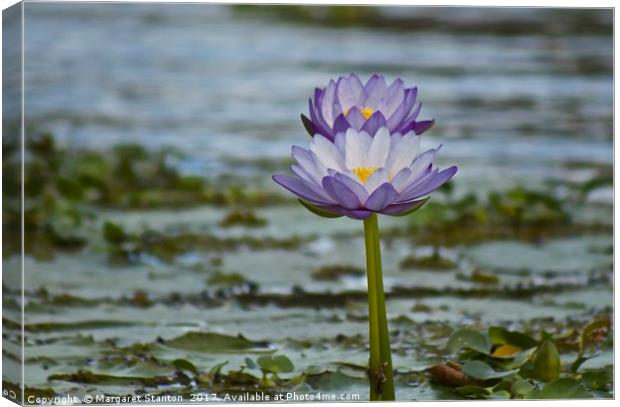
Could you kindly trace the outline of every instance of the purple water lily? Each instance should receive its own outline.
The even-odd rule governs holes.
[[[357,75],[353,73],[348,76],[338,78],[337,81],[331,80],[326,88],[315,88],[314,100],[309,98],[309,118],[302,114],[302,121],[307,131],[313,136],[317,133],[333,141],[337,133],[343,132],[350,128],[360,131],[365,131],[373,137],[379,128],[386,127],[392,133],[406,134],[411,131],[419,135],[433,126],[434,120],[416,121],[422,105],[420,102],[416,105],[417,88],[405,88],[404,82],[398,78],[388,86],[385,79],[382,75],[373,74],[364,86]]]
[[[354,219],[365,219],[375,213],[397,216],[409,213],[423,205],[428,198],[424,197],[451,179],[458,169],[455,165],[439,172],[432,164],[438,149],[432,149],[419,154],[420,137],[411,131],[404,135],[399,133],[391,134],[387,127],[381,127],[373,137],[366,131],[360,131],[350,128],[344,133],[337,133],[333,143],[321,134],[315,134],[308,150],[293,145],[292,155],[296,162],[291,168],[296,176],[274,175],[273,179],[279,184],[302,199],[301,203],[314,213],[329,217],[347,216]]]

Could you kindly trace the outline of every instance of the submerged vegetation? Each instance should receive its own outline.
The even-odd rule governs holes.
[[[440,14],[419,16],[414,13],[386,13],[384,8],[369,6],[356,6],[338,5],[327,7],[322,7],[303,5],[272,6],[268,5],[234,5],[230,7],[240,15],[262,16],[286,22],[292,22],[319,25],[330,27],[365,27],[376,28],[393,31],[424,31],[435,30],[442,33],[469,34],[478,34],[482,33],[503,36],[509,36],[520,35],[525,32],[532,34],[561,35],[580,33],[602,34],[610,34],[609,25],[594,16],[586,16],[566,10],[546,10],[546,19],[539,21],[525,21],[517,19],[503,18],[495,21],[491,19],[485,20],[460,19],[456,21],[445,21]],[[556,30],[551,32],[545,23],[552,21]]]
[[[156,151],[149,151],[140,145],[132,144],[119,145],[106,152],[60,148],[51,134],[34,130],[26,146],[26,159],[24,173],[26,252],[39,257],[50,257],[54,250],[70,250],[83,248],[89,238],[84,226],[93,220],[96,211],[105,208],[131,210],[169,208],[182,208],[206,204],[224,207],[241,206],[261,206],[283,202],[281,198],[222,179],[209,181],[201,177],[182,175],[173,163],[183,158],[182,152],[166,148]],[[4,231],[11,233],[20,229],[21,209],[19,198],[21,191],[20,179],[16,175],[20,173],[20,155],[16,144],[8,141],[3,144],[3,173],[14,175],[5,177],[4,193],[8,198],[4,210]],[[232,211],[221,223],[225,226],[239,224],[250,224],[261,226],[265,223],[251,212]],[[19,252],[19,239],[6,239],[5,254]],[[107,236],[115,232],[107,228]]]
[[[457,199],[451,199],[445,202],[430,202],[426,205],[425,212],[412,216],[408,232],[421,242],[438,246],[452,246],[501,239],[515,239],[536,242],[546,238],[584,233],[602,233],[610,231],[610,223],[606,221],[593,222],[585,224],[575,219],[571,212],[579,204],[576,200],[558,199],[550,192],[535,191],[519,187],[506,191],[490,193],[486,199],[481,199],[472,193]],[[403,234],[394,228],[391,234]]]

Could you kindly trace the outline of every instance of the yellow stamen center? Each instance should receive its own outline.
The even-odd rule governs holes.
[[[360,110],[361,113],[367,121],[370,117],[371,117],[374,112],[375,111],[371,108],[369,107],[365,107]]]
[[[360,111],[360,112],[367,121],[370,117],[371,117],[374,112],[374,110],[370,107],[364,107],[358,110]],[[345,116],[349,116],[348,115],[351,111],[351,109],[350,109],[345,112],[343,112]]]
[[[353,169],[352,171],[359,179],[362,183],[363,184],[365,184],[368,178],[376,171],[377,167],[375,166],[371,166],[367,167],[358,167]]]

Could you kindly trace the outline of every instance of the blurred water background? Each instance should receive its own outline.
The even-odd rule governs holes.
[[[555,164],[561,160],[612,162],[612,61],[611,14],[603,10],[562,10],[527,8],[421,8],[417,7],[363,8],[357,13],[290,10],[198,5],[77,4],[32,4],[26,11],[26,115],[29,121],[45,123],[65,144],[102,147],[131,140],[148,146],[173,145],[192,154],[185,168],[197,174],[229,170],[221,167],[221,157],[284,157],[292,144],[306,141],[297,116],[307,110],[307,100],[315,86],[324,86],[329,79],[354,71],[366,78],[376,71],[419,87],[423,118],[436,118],[437,124],[428,138],[429,145],[446,143],[443,160],[461,164],[460,179],[467,178],[485,185],[492,183],[509,184],[543,176],[563,175]]]

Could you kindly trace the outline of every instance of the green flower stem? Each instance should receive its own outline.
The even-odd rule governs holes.
[[[369,316],[370,356],[369,362],[370,380],[370,401],[382,401],[395,400],[395,395],[391,354],[384,295],[378,223],[378,216],[374,214],[364,221],[365,242],[367,266],[368,290]]]

